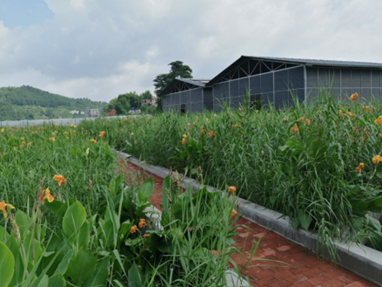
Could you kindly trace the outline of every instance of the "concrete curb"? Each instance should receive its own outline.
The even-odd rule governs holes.
[[[245,218],[284,237],[291,241],[300,245],[316,253],[318,244],[319,244],[317,235],[303,230],[293,230],[290,224],[289,218],[277,212],[248,201],[244,199],[238,198],[239,208],[239,213]],[[336,263],[342,267],[382,287],[382,253],[369,247],[353,243],[347,244],[336,241],[337,254]],[[150,165],[122,152],[116,151],[117,156],[128,161],[162,178],[166,177],[170,172],[167,168]],[[183,187],[186,188],[191,185],[194,191],[199,190],[200,183],[190,178],[184,177]],[[206,186],[209,191],[215,191],[216,189],[210,186]]]

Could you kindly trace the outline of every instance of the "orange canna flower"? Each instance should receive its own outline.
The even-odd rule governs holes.
[[[237,213],[237,212],[234,208],[231,213],[231,220]]]
[[[309,119],[306,119],[305,121],[306,125],[310,125],[310,123],[311,123]]]
[[[98,142],[96,140],[92,138],[90,141],[93,143],[94,143]]]
[[[48,201],[48,202],[52,202],[54,199],[54,198],[50,193],[50,191],[48,187],[45,191],[45,196],[44,194],[43,200],[45,201],[46,198]]]
[[[186,143],[186,139],[184,137],[182,140],[182,145],[185,145]]]
[[[56,175],[52,178],[57,181],[59,186],[63,185],[66,182],[64,177],[61,175]]]
[[[99,135],[99,137],[105,137],[105,131],[101,131]]]
[[[379,116],[374,122],[375,124],[382,125],[382,116]]]
[[[183,134],[183,138],[187,138],[187,135],[185,134]]]
[[[6,219],[7,215],[6,209],[7,205],[10,209],[12,209],[16,208],[14,206],[10,204],[6,204],[5,201],[1,201],[0,204],[0,210],[3,214],[3,215]]]
[[[33,143],[34,142],[29,142],[28,144],[30,147]]]
[[[364,168],[365,164],[364,166],[364,163],[360,163],[359,166],[360,168]]]
[[[304,119],[304,115],[302,118],[301,116],[299,120],[302,122]]]
[[[376,164],[380,162],[381,160],[382,162],[382,156],[378,155],[377,155],[373,157],[372,160],[373,164]]]
[[[229,186],[228,188],[228,192],[232,195],[235,193],[236,189],[236,187],[234,186]]]
[[[346,113],[352,118],[356,117],[353,115],[355,114],[353,114],[349,111]]]
[[[361,172],[363,170],[359,167],[356,167],[355,171],[357,172]]]
[[[138,229],[136,225],[133,225],[130,230],[130,233],[135,233],[137,230]]]
[[[205,134],[205,130],[201,130],[201,133],[204,134]]]
[[[151,236],[150,235],[150,234],[145,234],[144,233],[143,238],[146,239]]]
[[[355,93],[351,95],[349,99],[349,100],[354,101],[355,101],[358,96],[358,93]]]
[[[64,135],[68,135],[70,133],[66,131],[65,130]]]
[[[298,133],[299,131],[297,123],[295,123],[293,127],[290,128],[290,131],[294,133]]]
[[[215,136],[214,132],[212,131],[211,131],[206,135],[213,137],[211,136]]]
[[[50,141],[54,142],[55,140],[54,136],[53,138],[49,138],[49,142]]]
[[[140,228],[144,228],[142,227],[146,226],[146,224],[145,219],[140,219],[140,220],[139,224],[138,224]]]

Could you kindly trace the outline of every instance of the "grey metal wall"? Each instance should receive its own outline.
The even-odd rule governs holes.
[[[216,84],[213,87],[213,109],[216,113],[221,110],[224,102],[226,102],[230,107],[237,108],[243,103],[247,93],[251,95],[260,94],[263,106],[270,103],[277,108],[280,108],[285,105],[293,105],[293,102],[291,92],[299,101],[303,101],[305,97],[304,76],[304,68],[300,66],[277,71],[276,71],[228,81]]]
[[[319,95],[319,89],[328,90],[332,82],[331,92],[334,96],[341,95],[341,99],[346,99],[352,94],[356,92],[364,99],[368,99],[372,95],[378,101],[382,101],[382,73],[380,70],[342,69],[312,68],[306,67],[307,75],[307,88],[308,100],[311,101]]]
[[[179,112],[183,103],[186,107],[186,112],[203,112],[204,107],[203,100],[203,88],[196,88],[189,90],[170,94],[162,97],[163,110],[166,111],[174,110]]]

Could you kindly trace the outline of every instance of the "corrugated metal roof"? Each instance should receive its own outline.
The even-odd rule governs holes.
[[[194,85],[202,87],[204,87],[206,83],[207,83],[211,80],[207,79],[201,79],[185,78],[178,78],[175,80],[178,80]]]
[[[236,67],[249,60],[260,61],[268,61],[281,63],[295,65],[301,65],[323,67],[330,67],[359,68],[378,69],[382,69],[382,63],[357,62],[353,61],[342,61],[330,60],[308,59],[289,58],[279,57],[269,57],[247,56],[242,56],[234,62],[214,77],[207,85],[213,85],[226,75],[230,71]]]
[[[193,85],[193,86],[198,87],[203,87],[211,80],[207,79],[202,79],[184,78],[175,78],[158,96],[160,97],[168,93],[168,91],[175,87],[177,83],[182,82]]]
[[[267,57],[247,56],[243,56],[241,57],[249,58],[255,60],[265,60],[281,62],[285,62],[293,64],[315,65],[320,66],[325,66],[348,67],[353,67],[374,68],[382,68],[382,63],[365,62],[349,61],[328,60],[316,59],[307,59],[295,58],[273,57]]]

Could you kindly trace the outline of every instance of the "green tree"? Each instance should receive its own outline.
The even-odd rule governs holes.
[[[166,74],[162,74],[158,75],[153,81],[154,81],[155,92],[157,96],[158,95],[177,77],[186,78],[192,78],[192,70],[188,65],[184,65],[182,61],[174,61],[169,64],[170,68],[170,72]]]

